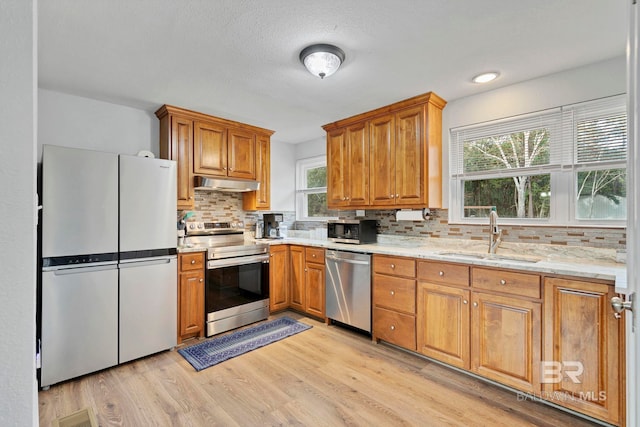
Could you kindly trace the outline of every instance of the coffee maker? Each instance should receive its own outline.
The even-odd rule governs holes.
[[[280,232],[280,223],[283,222],[283,214],[275,214],[263,214],[263,221],[264,225],[263,229],[265,238],[272,238],[279,239],[283,238]]]

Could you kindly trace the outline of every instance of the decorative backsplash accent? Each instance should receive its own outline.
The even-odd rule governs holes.
[[[626,249],[626,228],[520,226],[501,224],[503,242],[524,243],[532,243],[616,249]],[[447,209],[431,210],[430,219],[426,221],[395,221],[395,210],[378,210],[366,211],[366,218],[378,220],[378,234],[389,235],[437,238],[452,238],[474,240],[486,240],[488,235],[488,225],[475,225],[449,224]],[[262,214],[273,211],[250,212],[242,210],[242,193],[195,191],[195,207],[192,219],[197,221],[243,223],[245,231],[254,231],[255,222],[262,219]],[[284,215],[284,224],[291,230],[305,230],[326,229],[326,222],[295,222],[295,211],[275,211]],[[346,211],[340,219],[355,219],[354,212]]]

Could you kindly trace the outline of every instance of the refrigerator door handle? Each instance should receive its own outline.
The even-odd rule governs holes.
[[[149,259],[132,259],[120,262],[119,268],[128,268],[153,265],[167,264],[174,260],[178,258],[174,255],[168,256]]]
[[[52,272],[57,276],[61,275],[82,274],[90,272],[102,271],[107,270],[117,269],[117,266],[114,262],[109,264],[100,265],[77,267],[63,267],[65,268],[57,267],[43,268],[42,271],[45,272]]]

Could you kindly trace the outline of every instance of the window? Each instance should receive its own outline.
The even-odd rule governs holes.
[[[625,97],[620,95],[613,97],[451,130],[450,164],[451,178],[451,199],[449,216],[450,222],[485,222],[491,207],[495,206],[500,217],[508,223],[541,224],[593,224],[624,225],[626,217],[626,156],[627,150]]]
[[[325,156],[299,160],[296,165],[297,178],[296,183],[296,219],[300,221],[321,221],[329,219],[334,219],[338,216],[333,211],[329,211],[327,207],[327,181],[326,158]]]

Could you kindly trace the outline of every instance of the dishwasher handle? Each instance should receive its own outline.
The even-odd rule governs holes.
[[[338,257],[332,256],[326,256],[326,259],[338,262],[361,265],[370,265],[370,261],[363,261],[350,259],[346,259]]]

